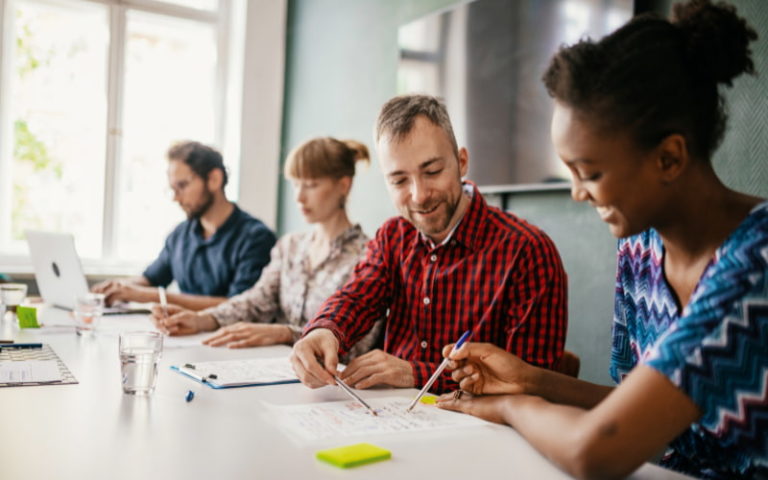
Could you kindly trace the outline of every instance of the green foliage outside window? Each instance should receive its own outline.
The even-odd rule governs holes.
[[[53,174],[57,179],[61,179],[63,174],[63,164],[53,159],[44,141],[40,139],[30,127],[26,119],[17,117],[14,122],[14,136],[13,157],[17,166],[26,165],[31,166],[33,172],[47,171]],[[34,36],[33,32],[29,24],[21,24],[22,16],[21,11],[17,10],[16,15],[19,25],[16,41],[16,66],[18,78],[22,80],[43,66],[47,65],[54,52],[35,52],[32,41]],[[30,218],[27,212],[29,193],[19,176],[14,176],[13,192],[11,234],[15,240],[24,240],[24,229],[41,227],[41,220],[37,218]]]

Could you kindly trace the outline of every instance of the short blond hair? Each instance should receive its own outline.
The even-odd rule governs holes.
[[[397,96],[386,102],[382,107],[377,120],[375,131],[375,140],[377,144],[385,136],[393,140],[399,141],[409,134],[413,127],[415,119],[419,116],[424,116],[433,124],[444,130],[454,149],[454,153],[458,154],[458,147],[446,106],[442,100],[436,97],[425,95],[411,94]]]

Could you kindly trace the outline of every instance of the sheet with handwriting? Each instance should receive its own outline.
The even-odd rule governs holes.
[[[439,409],[432,405],[419,404],[410,412],[405,412],[412,399],[403,397],[388,397],[365,400],[377,411],[377,416],[372,415],[361,405],[353,400],[337,402],[279,406],[270,406],[269,411],[272,418],[292,436],[304,441],[312,442],[329,438],[374,435],[489,425],[485,421],[471,416]]]

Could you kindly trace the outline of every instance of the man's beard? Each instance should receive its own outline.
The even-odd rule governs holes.
[[[205,190],[203,193],[204,197],[202,202],[194,210],[190,210],[187,214],[188,219],[199,219],[210,209],[214,202],[214,197],[209,191]]]
[[[407,219],[420,231],[424,234],[428,236],[436,235],[445,231],[453,218],[460,202],[461,194],[455,198],[450,198],[446,197],[438,200],[425,208],[421,207],[413,210],[428,211],[434,208],[440,208],[444,203],[445,207],[444,216],[431,222],[417,220],[418,215],[409,211]]]

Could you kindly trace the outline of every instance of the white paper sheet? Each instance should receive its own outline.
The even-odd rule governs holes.
[[[202,346],[202,341],[206,339],[212,335],[212,332],[205,332],[205,333],[186,336],[170,336],[166,335],[163,339],[163,348],[184,348]]]
[[[189,374],[194,377],[210,379],[209,383],[220,386],[230,386],[253,385],[292,382],[298,382],[298,378],[292,368],[288,357],[279,357],[275,358],[261,358],[200,362],[192,362],[178,367],[181,371]]]
[[[37,360],[30,360],[28,361],[13,361],[0,363],[0,383],[35,383],[54,382],[62,380],[61,374],[56,361],[52,360],[47,360],[43,361]]]
[[[374,435],[394,433],[423,431],[487,425],[485,421],[468,415],[442,410],[432,405],[419,404],[410,413],[405,410],[413,399],[401,397],[365,399],[379,415],[375,417],[356,401],[350,401],[268,407],[271,417],[280,424],[281,428],[299,439],[312,442],[329,438]]]

